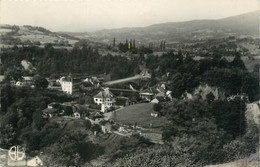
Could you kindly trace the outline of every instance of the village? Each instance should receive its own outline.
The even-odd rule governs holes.
[[[99,57],[106,64],[112,63],[107,58],[114,60],[118,59],[124,62],[138,62],[133,70],[130,63],[126,69],[131,69],[131,74],[122,69],[124,75],[116,70],[108,72],[105,70],[101,73],[96,72],[98,61],[88,64],[90,70],[82,72],[59,72],[54,70],[47,75],[42,72],[37,71],[30,61],[23,59],[18,62],[26,73],[8,69],[5,75],[0,75],[0,82],[15,93],[17,97],[22,98],[16,105],[11,106],[7,113],[12,111],[15,116],[6,113],[9,123],[14,116],[22,120],[15,122],[18,128],[28,128],[28,118],[32,118],[31,124],[33,129],[30,136],[25,133],[21,133],[23,138],[27,139],[33,153],[20,163],[27,164],[38,164],[53,163],[48,158],[50,152],[55,154],[55,149],[50,148],[38,149],[34,141],[63,140],[63,134],[74,136],[81,135],[86,137],[80,140],[104,150],[93,155],[98,159],[92,161],[86,157],[88,163],[95,164],[99,162],[105,163],[115,155],[120,155],[120,151],[124,149],[124,139],[132,143],[139,142],[147,146],[163,147],[169,143],[169,130],[171,135],[184,129],[182,127],[173,129],[181,124],[185,127],[186,120],[181,121],[184,117],[179,113],[187,111],[187,115],[194,108],[188,108],[194,103],[203,108],[203,103],[207,104],[214,103],[221,106],[222,102],[226,102],[227,106],[238,105],[233,102],[239,100],[252,105],[252,109],[245,108],[244,111],[259,111],[260,102],[249,103],[249,94],[236,91],[227,95],[219,83],[214,84],[215,77],[210,83],[198,77],[193,78],[184,71],[193,72],[197,75],[196,71],[201,72],[208,68],[208,62],[218,61],[228,68],[236,67],[245,68],[254,73],[257,66],[253,63],[255,56],[242,48],[228,49],[232,46],[229,42],[228,47],[224,50],[224,54],[236,54],[238,50],[241,56],[227,56],[220,58],[209,52],[204,53],[214,57],[209,59],[201,54],[201,47],[181,50],[166,50],[164,41],[161,45],[159,50],[162,55],[157,52],[137,55],[132,53],[130,49],[121,57],[109,55],[103,55]],[[191,124],[203,121],[198,118],[187,116],[190,123],[187,127],[188,131]],[[185,103],[186,110],[176,110],[178,103]],[[15,161],[8,161],[4,159],[3,164],[15,164]],[[60,133],[61,136],[53,137],[46,134]],[[7,156],[10,150],[6,147],[2,152]],[[234,85],[222,84],[229,89]],[[111,154],[112,150],[119,150],[119,153]],[[88,152],[93,152],[87,148],[82,148]],[[148,48],[154,49],[151,43]],[[25,91],[28,97],[23,98]],[[30,94],[37,98],[34,105],[34,98]],[[219,68],[216,63],[211,65]],[[55,131],[52,126],[60,130]],[[117,48],[114,43],[112,48]],[[200,108],[194,110],[200,112]],[[24,119],[20,115],[28,117]],[[89,51],[95,50],[90,47]],[[6,124],[4,128],[9,129]],[[171,109],[171,105],[176,106]],[[39,131],[34,134],[34,130]],[[79,142],[78,138],[74,142]],[[128,150],[124,153],[127,155]],[[84,46],[80,49],[84,50]]]
[[[255,8],[258,4],[251,2],[229,2],[225,3],[200,1],[196,2],[160,1],[102,1],[54,2],[50,1],[39,2],[1,1],[1,11],[6,14],[1,17],[0,32],[0,86],[0,167],[28,166],[61,167],[139,167],[155,167],[160,166],[195,167],[242,166],[254,166],[259,164],[260,140],[259,135],[260,131],[259,54],[259,25],[256,20],[259,19],[259,9]]]
[[[92,125],[100,126],[101,131],[93,131],[94,135],[99,135],[99,133],[113,133],[117,135],[126,136],[130,137],[131,135],[136,134],[142,136],[152,142],[155,143],[163,144],[163,137],[161,129],[163,124],[166,120],[162,117],[160,112],[161,108],[161,103],[172,100],[171,91],[167,90],[166,83],[162,82],[153,87],[148,87],[146,86],[140,90],[135,89],[130,83],[134,84],[142,82],[149,82],[151,75],[146,68],[141,73],[132,77],[111,81],[105,81],[104,76],[99,76],[73,75],[62,76],[58,79],[54,79],[46,78],[48,85],[47,89],[63,93],[70,97],[72,97],[76,100],[60,103],[54,101],[49,104],[46,109],[42,110],[42,117],[46,119],[53,120],[63,124],[67,121],[80,119],[90,121]],[[11,80],[11,85],[17,87],[35,87],[33,77],[25,76],[17,82]]]

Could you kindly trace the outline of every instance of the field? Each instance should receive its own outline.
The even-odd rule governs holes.
[[[25,34],[27,35],[13,36],[21,39],[21,41],[28,41],[26,40],[33,41],[40,41],[42,43],[54,43],[55,40],[60,40],[64,38],[62,38],[58,37],[49,35],[41,34]],[[72,44],[72,45],[76,43],[78,41],[76,40],[68,39],[63,39],[65,40],[66,40],[70,43],[68,44]]]
[[[132,105],[116,111],[112,114],[111,119],[118,123],[128,125],[134,125],[136,121],[138,127],[149,128],[151,127],[150,124],[152,124],[152,128],[161,128],[167,120],[163,117],[160,117],[156,118],[151,116],[150,114],[153,110],[153,104],[149,103],[144,103],[140,104]]]
[[[13,30],[9,29],[0,28],[0,34],[2,35],[12,31]]]
[[[57,34],[59,33],[53,33],[47,30],[43,31],[39,30],[37,27],[33,27],[19,26],[19,29],[12,34],[11,37],[20,39],[23,43],[25,41],[38,42],[38,41],[42,43],[59,43],[62,41],[68,41],[69,44],[74,45],[79,40],[69,38],[67,37],[62,37],[64,36]],[[12,27],[11,26],[9,27],[0,27],[0,34],[4,35],[5,34],[12,31]]]

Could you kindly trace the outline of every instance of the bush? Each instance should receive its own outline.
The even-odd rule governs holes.
[[[101,105],[94,104],[90,104],[89,107],[89,108],[94,109],[101,110]]]
[[[250,155],[257,152],[257,149],[259,141],[259,129],[254,123],[250,123],[248,127],[247,132],[244,136],[238,138],[223,146],[223,156],[223,162],[228,162],[240,159],[242,159],[249,156]]]
[[[234,98],[236,99],[228,101],[226,100],[219,100],[212,102],[212,104],[209,110],[213,115],[216,120],[219,130],[220,128],[224,129],[227,133],[231,135],[235,138],[240,135],[244,134],[246,130],[246,116],[245,118],[246,105],[244,101],[239,98]]]
[[[117,109],[113,106],[109,108],[108,107],[107,112],[115,111],[113,110]]]
[[[154,111],[159,112],[160,112],[162,108],[163,108],[161,104],[154,104],[153,109]]]
[[[47,88],[49,83],[48,82],[45,78],[41,77],[36,77],[35,80],[35,87],[41,89],[46,89]]]

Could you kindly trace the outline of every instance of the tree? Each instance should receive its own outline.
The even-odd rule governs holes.
[[[66,115],[72,115],[73,114],[73,110],[71,106],[65,106],[64,109]]]
[[[113,47],[115,47],[115,38],[113,38]]]
[[[235,138],[244,134],[246,130],[246,116],[245,118],[246,105],[244,101],[239,98],[234,98],[236,99],[228,101],[226,100],[219,100],[212,102],[212,103],[209,110],[212,114],[216,120],[218,127],[223,129],[234,138]]]
[[[199,84],[198,80],[190,73],[184,73],[183,75],[179,73],[175,74],[177,75],[172,76],[172,79],[170,83],[169,87],[172,92],[172,96],[178,98],[182,96],[186,91],[189,93],[191,93],[194,88]]]
[[[215,97],[211,91],[210,93],[206,95],[207,101],[209,105],[213,100],[214,102]]]
[[[163,108],[161,104],[154,104],[153,109],[154,111],[159,112],[160,112],[162,108]]]
[[[27,148],[30,150],[39,150],[40,148],[40,144],[38,143],[41,143],[41,134],[38,132],[33,132],[28,135]]]
[[[87,131],[88,130],[90,129],[92,124],[91,123],[89,120],[86,120],[84,123]]]
[[[14,80],[16,83],[17,81],[22,79],[22,71],[18,68],[8,68],[6,72],[4,73],[5,77],[5,80],[9,81]]]
[[[7,147],[5,148],[9,148],[15,144],[16,144],[17,136],[18,135],[17,132],[12,124],[8,124],[2,127],[0,127],[1,132],[0,139],[0,147],[4,148]]]
[[[26,117],[23,117],[22,119],[21,117],[17,123],[17,127],[20,129],[22,129],[26,127],[27,125],[28,127],[28,121]]]
[[[246,68],[244,63],[241,59],[241,57],[239,53],[237,53],[234,59],[231,63],[231,66],[237,68],[242,69],[240,70],[245,70]]]
[[[8,109],[8,111],[4,116],[4,124],[11,124],[14,126],[12,127],[17,127],[17,123],[19,120],[18,114],[17,109],[18,111],[17,106],[12,105],[12,107],[11,105]]]
[[[255,64],[253,69],[253,73],[254,72],[258,74],[259,73],[260,65],[260,64]]]
[[[195,162],[202,161],[209,163],[213,162],[217,162],[219,157],[219,151],[225,143],[225,138],[226,132],[219,127],[215,120],[213,116],[209,111],[208,106],[205,101],[197,100],[178,100],[168,104],[164,108],[167,114],[166,115],[171,124],[165,126],[164,130],[165,134],[165,139],[169,141],[173,146],[175,151],[181,151],[179,155],[183,155],[186,152],[192,152],[191,160]],[[231,122],[228,123],[231,124]]]
[[[36,128],[37,130],[41,130],[41,129],[48,121],[48,120],[42,117],[42,113],[41,110],[38,109],[37,111],[33,113],[33,124]]]
[[[93,131],[101,132],[101,128],[100,125],[94,124],[91,128],[92,131],[95,132]]]
[[[48,81],[43,77],[36,77],[35,80],[35,87],[41,89],[46,89],[48,86]]]
[[[125,53],[126,52],[128,51],[128,47],[127,43],[125,44],[119,43],[118,46],[119,50]]]
[[[46,50],[53,50],[54,49],[52,44],[50,43],[46,43],[44,47]]]
[[[7,108],[15,101],[14,91],[12,91],[12,87],[9,85],[5,85],[7,86],[2,86],[0,91],[1,93],[1,102],[0,100],[1,106],[1,111],[2,113],[6,113],[7,112]]]
[[[242,159],[251,155],[257,152],[257,148],[259,144],[259,130],[260,130],[255,123],[249,121],[247,131],[245,135],[224,145],[223,148],[223,157],[224,161],[228,162],[233,161],[238,159]]]
[[[154,86],[157,82],[155,75],[155,73],[153,69],[152,71],[150,83],[150,86]]]

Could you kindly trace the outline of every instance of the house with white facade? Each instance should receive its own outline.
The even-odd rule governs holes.
[[[96,95],[94,97],[94,103],[99,104],[97,105],[101,105],[101,111],[104,112],[109,108],[113,106],[115,103],[115,96],[111,91],[110,93],[109,88],[105,88],[104,90],[100,92]]]
[[[78,112],[74,112],[73,114],[75,118],[80,118],[81,116],[82,115]]]
[[[62,91],[66,93],[71,95],[73,91],[73,81],[72,77],[68,76],[70,77],[63,77],[65,76],[61,77],[59,81],[61,85]]]

